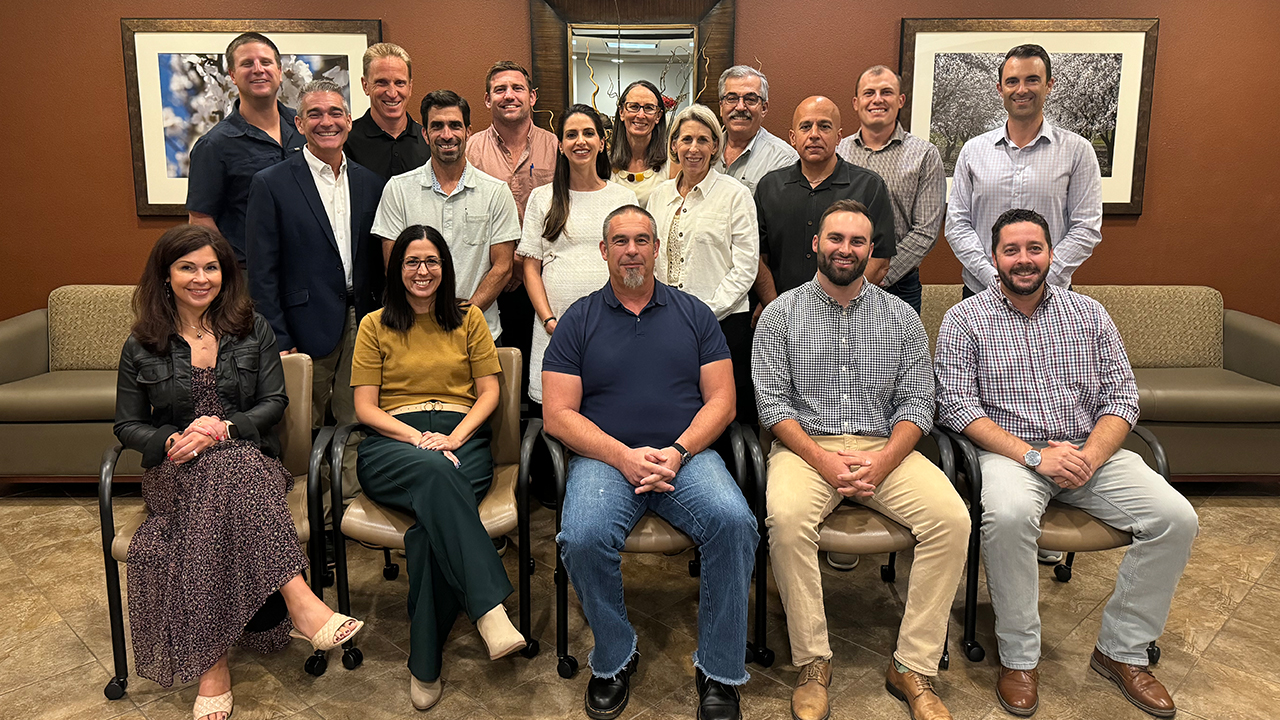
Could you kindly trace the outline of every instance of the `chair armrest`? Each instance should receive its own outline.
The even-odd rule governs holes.
[[[334,432],[329,445],[330,449],[331,509],[333,517],[333,527],[340,530],[344,505],[342,471],[348,439],[353,432],[362,432],[369,433],[374,431],[367,426],[359,423],[350,423],[338,427]]]
[[[563,444],[548,433],[544,429],[540,429],[539,434],[547,449],[552,462],[557,502],[556,509],[556,529],[558,534],[561,529],[561,520],[567,484],[567,453]]]
[[[735,419],[726,430],[729,438],[730,444],[733,477],[744,497],[750,499],[751,495],[750,481],[752,477],[748,470],[742,426]]]
[[[0,321],[0,384],[11,382],[49,372],[48,317],[47,309],[42,308]]]
[[[753,481],[753,494],[748,496],[757,517],[760,531],[763,539],[765,532],[764,520],[766,515],[767,495],[767,465],[763,449],[757,436],[745,427],[740,427],[740,433],[746,453],[746,457]]]
[[[121,444],[117,443],[103,451],[100,469],[99,486],[99,504],[101,531],[104,556],[109,562],[112,555],[111,551],[115,536],[112,496],[112,486],[115,467],[123,448]]]
[[[961,433],[945,427],[934,426],[947,437],[954,449],[959,451],[963,468],[968,482],[969,497],[971,508],[980,506],[982,487],[981,466],[976,446],[965,436]]]
[[[1136,435],[1144,441],[1150,448],[1157,466],[1156,468],[1158,472],[1167,482],[1171,482],[1171,476],[1166,453],[1161,443],[1152,431],[1144,426],[1136,425],[1131,430],[1132,434]]]
[[[1280,325],[1259,317],[1228,309],[1224,311],[1223,354],[1224,368],[1257,380],[1280,386]]]
[[[938,448],[940,467],[954,487],[957,483],[957,476],[954,446],[946,432],[935,424],[929,434],[934,440]]]

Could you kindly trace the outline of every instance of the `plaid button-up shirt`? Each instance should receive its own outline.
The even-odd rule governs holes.
[[[855,435],[889,437],[896,422],[910,421],[927,433],[932,427],[934,412],[934,382],[926,335],[920,319],[908,304],[867,282],[846,309],[829,296],[814,279],[781,295],[763,311],[755,331],[752,368],[761,425],[768,427],[792,418],[811,436]]]
[[[1006,431],[1028,442],[1081,441],[1087,438],[1102,415],[1115,415],[1134,425],[1139,415],[1136,382],[1118,331],[1104,308],[1092,298],[1046,284],[1044,300],[1029,318],[1012,306],[997,284],[951,308],[944,318],[937,338],[935,363],[938,376],[938,423],[960,431],[979,418],[988,417]]]

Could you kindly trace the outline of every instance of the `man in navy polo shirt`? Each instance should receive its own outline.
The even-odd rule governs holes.
[[[545,429],[572,450],[558,546],[596,641],[589,658],[593,674],[586,691],[586,713],[597,720],[615,718],[624,711],[629,695],[629,676],[636,670],[636,635],[626,616],[619,554],[632,527],[650,509],[692,538],[701,547],[702,563],[698,648],[693,655],[702,720],[732,720],[740,717],[737,687],[748,680],[744,659],[749,585],[758,534],[755,519],[717,452],[707,448],[722,434],[735,415],[735,394],[729,350],[712,311],[698,299],[656,281],[652,272],[659,243],[652,215],[632,204],[613,211],[605,220],[601,252],[609,267],[610,283],[572,305],[557,324],[543,363]]]

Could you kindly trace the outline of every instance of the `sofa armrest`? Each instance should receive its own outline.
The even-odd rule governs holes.
[[[0,321],[0,384],[11,382],[49,372],[48,311],[42,308],[11,318]]]
[[[1223,356],[1224,368],[1251,378],[1280,386],[1280,324],[1238,311],[1227,309],[1224,313]]]

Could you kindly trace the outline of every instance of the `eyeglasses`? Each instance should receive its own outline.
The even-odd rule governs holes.
[[[736,106],[741,101],[746,107],[751,108],[757,107],[763,100],[762,96],[752,93],[744,95],[730,94],[723,96],[720,100],[721,104],[730,107]]]
[[[648,116],[656,116],[660,110],[659,106],[652,104],[642,104],[634,102],[628,102],[623,105],[625,111],[632,113],[642,113]]]
[[[412,272],[416,272],[421,266],[425,265],[427,269],[433,271],[438,270],[441,266],[440,259],[433,257],[429,257],[425,259],[410,258],[403,261],[403,268]]]

